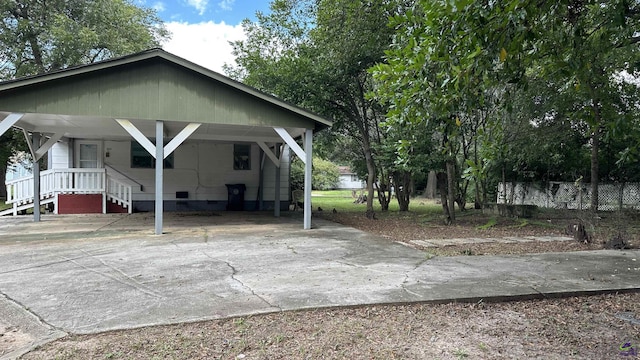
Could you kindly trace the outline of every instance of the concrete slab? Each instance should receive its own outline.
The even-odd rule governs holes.
[[[489,238],[462,238],[440,239],[416,240],[412,240],[409,242],[424,247],[443,247],[455,245],[473,244],[490,243],[494,242],[501,243],[509,243],[528,242],[539,241],[543,242],[558,241],[575,241],[572,238],[564,236],[524,236],[520,237],[511,237]]]
[[[45,323],[35,315],[5,296],[0,295],[0,335],[0,359],[11,359],[16,358],[22,355],[32,348],[67,335],[65,332],[56,329]]]
[[[511,256],[428,257],[424,252],[364,233],[355,229],[316,219],[312,230],[301,230],[301,218],[274,218],[270,215],[225,213],[209,216],[174,214],[165,218],[166,235],[153,235],[153,214],[68,217],[48,217],[40,224],[18,220],[0,221],[0,294],[11,301],[0,301],[0,307],[24,313],[22,318],[38,319],[41,324],[32,331],[34,338],[47,339],[64,333],[92,333],[115,329],[184,322],[296,309],[398,302],[497,299],[639,289],[640,285],[640,251],[600,251]],[[6,318],[19,324],[6,324],[22,329],[24,321],[14,316]]]

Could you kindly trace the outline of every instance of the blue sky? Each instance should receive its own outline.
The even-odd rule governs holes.
[[[256,11],[260,11],[267,12],[270,0],[186,0],[160,1],[146,0],[146,6],[155,8],[160,16],[167,22],[176,21],[180,22],[197,23],[211,21],[218,23],[223,22],[230,25],[237,25],[245,18],[255,19],[255,15]]]
[[[156,9],[158,15],[165,23],[172,35],[171,39],[163,44],[163,49],[200,65],[222,73],[222,66],[226,63],[233,64],[232,48],[227,42],[240,40],[246,38],[239,23],[244,19],[248,18],[254,21],[256,11],[268,12],[270,0],[137,0],[141,5]]]

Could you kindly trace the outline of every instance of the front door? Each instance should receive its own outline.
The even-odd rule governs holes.
[[[101,153],[101,142],[97,141],[76,141],[76,160],[75,167],[80,168],[103,168]]]

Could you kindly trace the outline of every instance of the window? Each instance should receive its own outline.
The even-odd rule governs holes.
[[[137,141],[131,141],[131,168],[155,168],[155,158],[149,154],[145,148],[140,145]],[[164,159],[164,168],[170,169],[174,168],[174,155],[172,152],[168,157]]]
[[[234,170],[250,170],[251,168],[250,160],[251,150],[251,145],[238,144],[234,144]]]
[[[79,146],[79,157],[78,162],[80,168],[98,168],[98,144],[92,144],[80,143]]]

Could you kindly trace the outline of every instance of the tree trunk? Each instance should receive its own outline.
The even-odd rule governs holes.
[[[447,185],[449,218],[452,224],[455,222],[455,204],[456,196],[455,171],[453,162],[452,158],[446,161],[447,179]]]
[[[370,144],[368,140],[365,135],[364,139],[363,150],[365,157],[366,164],[368,173],[367,182],[367,197],[366,212],[365,214],[367,218],[372,219],[374,218],[373,202],[374,196],[374,184],[376,176],[375,164],[372,156]]]
[[[440,198],[443,210],[446,217],[446,223],[451,225],[451,222],[448,203],[448,199],[447,194],[448,194],[447,187],[447,173],[437,172],[436,177],[437,181],[436,181],[438,189],[440,194]]]
[[[592,102],[591,106],[593,111],[594,119],[593,129],[591,135],[591,141],[592,145],[591,154],[591,191],[590,208],[592,212],[597,212],[599,204],[599,195],[598,191],[599,179],[599,150],[601,131],[602,118],[600,101],[594,89],[596,89],[590,84],[589,88]],[[596,71],[600,74],[604,73],[601,71]]]
[[[399,211],[408,211],[409,207],[411,191],[411,175],[407,172],[395,172],[393,175],[396,195],[399,206]]]
[[[591,194],[590,207],[591,211],[596,212],[599,204],[598,199],[599,195],[598,191],[599,179],[599,150],[600,134],[600,130],[599,126],[592,132],[591,139],[592,143],[591,156]]]
[[[6,179],[6,170],[7,170],[6,166],[0,166],[0,198],[6,200],[7,196],[5,183]]]
[[[432,170],[428,173],[427,185],[426,186],[424,197],[429,199],[433,199],[436,197],[437,189],[436,172]]]
[[[379,182],[379,184],[377,183],[378,200],[381,206],[381,211],[384,212],[388,211],[390,202],[392,197],[391,192],[390,185],[384,182]]]

